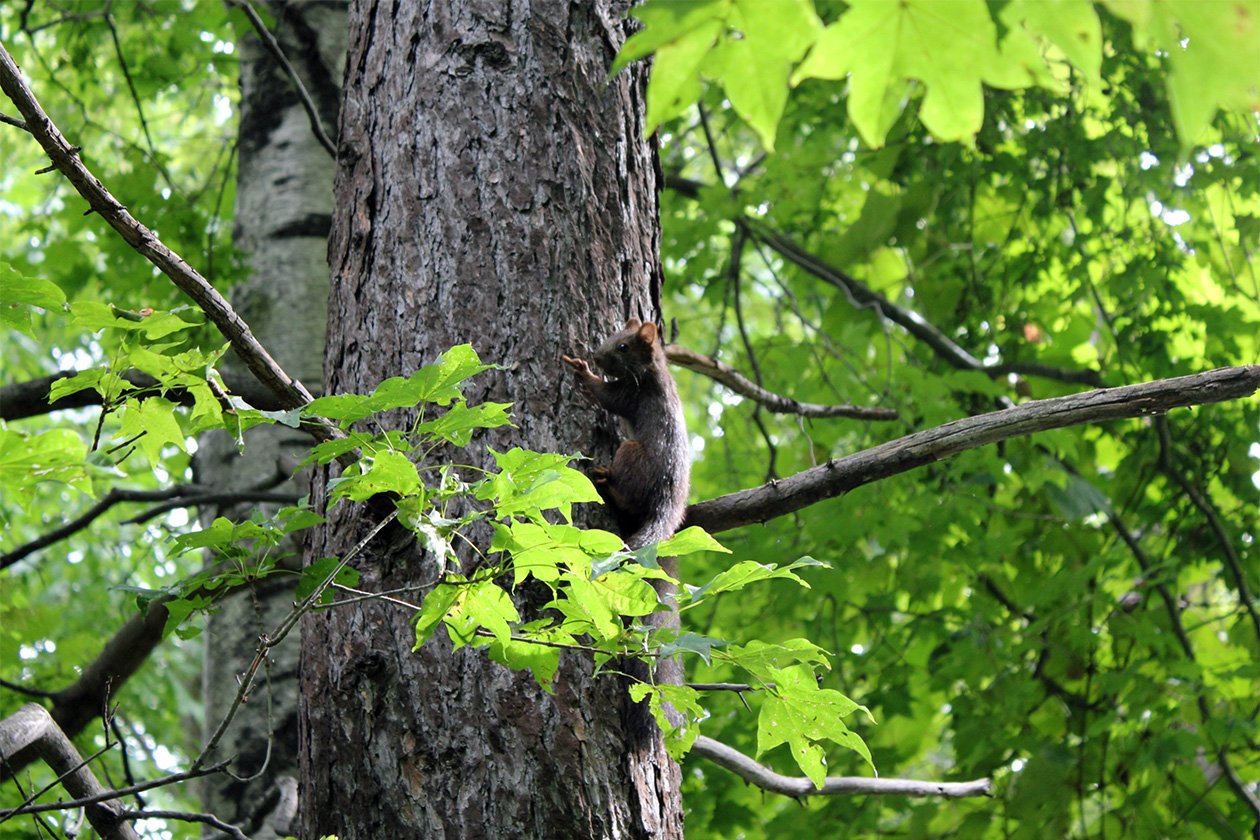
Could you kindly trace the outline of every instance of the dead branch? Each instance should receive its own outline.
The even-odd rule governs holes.
[[[733,220],[738,228],[808,273],[839,289],[856,309],[874,309],[882,318],[897,324],[926,345],[939,357],[955,368],[978,371],[995,378],[1011,374],[1026,375],[1097,387],[1102,386],[1102,377],[1098,370],[1062,368],[1036,362],[1012,362],[988,365],[982,362],[916,311],[898,305],[838,267],[831,265],[761,219],[740,217]],[[683,195],[696,199],[707,184],[676,175],[665,177],[665,186]]]
[[[250,840],[241,829],[224,821],[212,814],[167,810],[141,809],[143,810],[126,810],[122,812],[122,817],[127,820],[149,819],[156,818],[203,824],[217,829],[234,840]]]
[[[733,748],[706,736],[700,735],[691,749],[691,754],[704,757],[732,772],[761,789],[793,797],[851,795],[897,795],[922,797],[937,796],[953,798],[991,795],[991,779],[985,778],[962,782],[939,782],[895,778],[827,777],[822,787],[818,789],[809,778],[784,776],[760,764],[750,757]]]
[[[1172,408],[1213,403],[1248,396],[1260,388],[1260,365],[1216,369],[1198,374],[1029,402],[1019,406],[954,421],[935,428],[921,431],[754,488],[744,490],[689,506],[684,526],[698,525],[713,533],[775,518],[842,494],[857,487],[1000,440],[1073,425],[1160,414]]]
[[[1015,374],[1034,375],[1071,383],[1100,386],[1103,380],[1097,370],[1069,370],[1039,363],[1006,363],[987,365],[975,357],[919,313],[898,305],[845,272],[825,262],[799,245],[789,237],[759,221],[745,218],[738,223],[753,236],[799,267],[841,290],[857,308],[874,308],[884,318],[899,325],[929,347],[954,368],[979,371],[993,377]]]
[[[0,569],[4,569],[32,554],[83,530],[117,504],[153,501],[161,503],[126,520],[122,524],[140,524],[173,509],[209,505],[250,502],[267,502],[281,504],[295,504],[297,495],[246,490],[242,491],[217,491],[195,485],[176,485],[158,490],[138,490],[122,488],[113,488],[95,504],[78,517],[5,554],[0,555]]]
[[[0,809],[0,823],[20,814],[31,814],[72,809],[82,807],[91,809],[95,805],[112,802],[123,797],[201,777],[222,771],[227,765],[227,761],[195,770],[184,771],[117,789],[107,790],[98,784],[95,791],[80,791],[72,787],[67,778],[67,789],[78,798],[59,802],[39,804],[28,804],[12,809]],[[48,717],[48,713],[42,708],[34,704],[26,704],[18,713],[0,723],[0,758],[8,754],[10,732],[5,728],[13,721],[28,710],[33,710],[19,723],[26,727],[32,719],[38,723],[39,716]],[[31,741],[17,746],[15,753],[23,753],[37,746],[37,742]],[[126,835],[110,834],[102,835],[108,837],[136,837],[133,832]],[[116,807],[115,820],[121,815],[121,810]],[[49,719],[48,724],[55,728],[56,724]],[[81,759],[71,765],[82,764]],[[67,743],[73,751],[73,746],[67,739]]]

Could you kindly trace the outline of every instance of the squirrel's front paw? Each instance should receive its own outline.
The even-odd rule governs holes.
[[[575,376],[580,384],[589,391],[600,378],[592,370],[586,360],[563,355],[561,357],[562,361],[573,369]]]
[[[588,363],[583,359],[571,357],[567,355],[561,355],[561,361],[573,368],[576,373],[591,375],[592,373]]]
[[[611,468],[608,466],[601,466],[591,470],[590,476],[593,483],[598,486],[607,484],[611,478]]]

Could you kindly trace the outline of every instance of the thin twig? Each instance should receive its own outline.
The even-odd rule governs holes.
[[[1141,547],[1137,538],[1114,510],[1108,510],[1108,519],[1137,562],[1145,580],[1155,589],[1161,600],[1170,626],[1187,660],[1198,666],[1194,647],[1181,619],[1181,610],[1178,600],[1168,587],[1153,574],[1154,568],[1150,559]],[[1228,785],[1238,798],[1251,809],[1256,818],[1256,831],[1260,834],[1260,798],[1238,774],[1224,746],[1215,747],[1217,762],[1224,773]],[[1212,708],[1200,685],[1193,690],[1198,711],[1205,733],[1211,734]]]
[[[844,417],[864,420],[889,421],[898,419],[898,413],[892,409],[842,404],[834,405],[801,402],[772,392],[756,384],[725,363],[688,348],[675,344],[666,346],[666,354],[671,363],[706,376],[726,386],[736,393],[753,400],[773,413],[788,414],[818,418]]]
[[[227,712],[191,767],[196,770],[203,764],[216,747],[234,719],[238,709],[248,695],[258,670],[269,651],[284,640],[305,613],[319,600],[338,574],[383,530],[397,518],[398,513],[396,509],[377,524],[348,552],[341,559],[318,586],[283,619],[272,634],[261,638],[253,660],[242,678],[237,692]]]
[[[41,788],[32,792],[17,806],[11,812],[0,812],[0,824],[8,820],[12,816],[25,813],[24,809],[36,800],[54,788],[62,784],[70,777],[74,775],[97,759],[110,749],[112,745],[107,744],[88,757],[81,759],[61,773]]]
[[[59,528],[55,528],[6,554],[0,554],[0,569],[8,568],[19,560],[77,533],[93,523],[114,506],[127,501],[164,501],[194,489],[189,485],[176,485],[162,490],[133,490],[113,489],[83,513]]]
[[[626,651],[613,651],[577,643],[566,643],[547,640],[510,635],[510,641],[541,646],[564,650],[571,650],[611,656],[624,656],[631,655]],[[485,638],[495,638],[495,634],[484,628],[478,628],[474,635]],[[652,658],[659,657],[660,653],[640,651],[633,654],[637,658]]]
[[[1247,583],[1242,564],[1230,535],[1216,510],[1200,488],[1191,483],[1184,473],[1174,462],[1173,442],[1166,416],[1155,419],[1160,447],[1160,464],[1165,473],[1177,484],[1207,521],[1209,527],[1220,545],[1224,560],[1223,565],[1229,570],[1240,606],[1250,619],[1256,640],[1260,642],[1260,616]]]
[[[106,10],[66,14],[41,24],[27,27],[24,23],[20,28],[27,36],[32,36],[41,31],[66,23],[87,21],[106,14]]]
[[[147,144],[151,161],[168,185],[174,189],[174,184],[160,158],[156,149],[142,105],[141,100],[136,88],[118,36],[117,29],[110,14],[106,12],[103,16],[104,22],[110,33],[116,56],[139,120],[141,128]]]
[[[227,766],[228,762],[224,761],[213,765],[169,775],[123,788],[109,790],[97,795],[53,803],[33,804],[20,809],[0,809],[0,821],[22,814],[32,814],[66,810],[83,807],[153,789],[179,783],[219,772]]]
[[[50,699],[56,697],[58,693],[37,689],[31,688],[0,678],[0,688],[4,688],[11,691],[29,696],[44,699]]]
[[[284,53],[278,42],[254,9],[249,0],[228,0],[229,4],[238,7],[243,11],[269,51],[292,82],[310,122],[312,130],[317,140],[335,161],[337,157],[336,146],[325,131],[318,111],[310,95],[300,77]]]
[[[747,331],[741,297],[742,281],[742,258],[747,236],[742,228],[738,228],[731,238],[731,253],[727,268],[727,281],[732,289],[731,299],[738,332],[757,387],[762,388],[763,378],[757,356]],[[761,406],[757,402],[751,414],[751,420],[760,433],[767,451],[766,481],[773,481],[778,477],[777,466],[778,448],[762,419]]]
[[[699,119],[714,168],[715,173],[720,183],[726,184],[725,173],[716,147],[716,143],[709,124],[706,109],[701,101],[697,106]]]
[[[379,601],[392,604],[417,612],[421,611],[421,606],[384,593],[373,593],[333,582],[332,588],[339,591],[354,593],[357,597],[333,601],[325,605],[317,605],[316,609],[328,610],[366,601]]]
[[[115,505],[127,502],[164,501],[193,490],[193,485],[177,485],[166,489],[147,491],[114,488],[81,515],[59,527],[5,554],[0,556],[0,569],[6,568],[35,552],[54,544],[84,529]],[[203,492],[205,488],[194,488]]]
[[[685,686],[697,691],[730,692],[740,693],[761,691],[770,688],[774,688],[775,683],[768,683],[762,686],[755,686],[744,683],[686,683]]]
[[[123,819],[132,820],[156,818],[167,819],[205,824],[217,829],[236,840],[250,840],[240,828],[224,821],[212,814],[175,811],[169,810],[147,810],[124,810],[119,816]]]
[[[173,509],[227,503],[250,502],[296,503],[297,497],[291,494],[245,491],[208,492],[208,488],[192,485],[177,485],[164,489],[148,491],[114,488],[83,514],[67,523],[7,553],[0,556],[0,569],[6,568],[34,553],[50,546],[84,529],[114,506],[123,503],[158,501],[162,503],[124,521],[120,524],[141,524]]]
[[[172,510],[181,508],[243,503],[250,502],[294,505],[300,498],[294,494],[248,491],[226,491],[217,493],[208,493],[172,499],[125,520],[121,524],[141,524]]]
[[[839,289],[856,309],[874,309],[885,319],[899,325],[929,347],[941,358],[956,368],[979,371],[995,378],[1010,374],[1031,375],[1071,383],[1100,387],[1103,383],[1101,373],[1097,370],[1060,368],[1036,362],[1009,362],[987,365],[963,348],[919,313],[897,305],[838,267],[832,266],[762,220],[746,217],[735,219],[736,225],[805,271]],[[666,176],[666,186],[688,197],[698,197],[705,184],[678,176]]]

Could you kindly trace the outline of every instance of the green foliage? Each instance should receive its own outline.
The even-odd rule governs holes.
[[[437,559],[442,572],[416,610],[416,649],[442,626],[455,647],[482,647],[493,660],[530,671],[549,692],[564,649],[591,653],[597,670],[623,671],[625,661],[695,654],[707,662],[723,641],[641,623],[651,614],[670,609],[669,590],[652,584],[678,584],[654,559],[728,551],[700,528],[689,528],[645,552],[630,553],[615,534],[573,526],[572,505],[601,501],[589,478],[570,466],[573,457],[519,449],[493,453],[497,470],[481,471],[430,458],[445,444],[466,446],[477,431],[509,424],[506,403],[467,404],[462,388],[470,378],[488,369],[469,345],[460,345],[410,376],[385,379],[368,395],[337,394],[310,402],[301,412],[304,417],[325,416],[352,431],[346,441],[317,445],[309,460],[325,464],[353,449],[358,457],[328,484],[333,504],[385,497],[393,500],[402,522]],[[285,537],[325,521],[307,508],[298,507],[236,523],[220,517],[204,528],[179,535],[169,545],[174,555],[208,550],[219,563],[160,590],[126,585],[143,610],[158,602],[168,611],[166,630],[188,639],[200,631],[186,620],[213,607],[222,595],[283,570]],[[169,446],[185,451],[185,440],[214,420],[236,433],[246,413],[252,423],[280,422],[248,408],[199,414],[196,402],[181,426],[179,407],[155,394],[167,388],[208,389],[212,360],[192,351],[176,352],[179,344],[122,343],[116,355],[121,367],[138,367],[159,382],[144,400],[128,382],[104,369],[83,372],[54,386],[61,394],[94,387],[103,397],[105,415],[118,405],[120,436],[137,443],[151,462]],[[808,587],[795,571],[822,563],[806,558],[783,568],[744,561],[676,598],[684,609],[766,580],[787,579]],[[37,455],[10,459],[15,483],[78,478],[85,458],[78,436],[55,431],[26,442],[33,453],[63,443],[71,468]],[[670,753],[680,757],[694,741],[706,711],[690,688],[646,685],[653,715],[671,707],[683,716],[666,728]],[[331,604],[334,589],[355,587],[359,577],[347,560],[328,557],[300,571],[294,601]],[[827,739],[869,755],[856,736],[840,739],[835,728],[808,724],[803,718],[789,729],[803,768],[821,767],[819,740]],[[165,340],[175,331],[169,315],[147,314],[121,320],[126,333]],[[514,591],[533,580],[551,593],[539,616],[521,616]],[[494,536],[484,555],[471,564],[454,550],[457,543],[476,545],[474,528],[492,523]],[[416,418],[407,431],[361,432],[361,428],[386,428],[385,412],[416,408]],[[92,314],[88,326],[114,327],[117,315],[105,307],[75,306]],[[742,655],[717,658],[743,669]],[[792,697],[808,705],[808,692],[799,688]]]
[[[65,295],[55,283],[41,278],[24,275],[8,263],[0,262],[0,325],[9,330],[17,330],[34,339],[33,316],[43,310],[55,310],[65,305]]]
[[[152,319],[198,320],[186,300],[82,201],[60,174],[38,172],[50,163],[28,134],[2,124],[0,135],[0,355],[1,387],[66,370],[93,370],[85,388],[111,391],[111,411],[75,410],[0,425],[5,452],[44,460],[29,483],[12,473],[0,477],[0,554],[11,550],[78,516],[112,488],[146,491],[192,480],[184,435],[155,448],[148,433],[131,444],[120,432],[122,419],[149,396],[112,377],[123,370],[123,356],[143,347],[174,364],[174,355],[195,349],[209,363],[223,341],[194,325],[163,338],[124,328],[111,311],[132,316],[153,308]],[[44,106],[92,167],[108,174],[109,188],[136,217],[152,221],[165,241],[220,285],[229,285],[241,272],[230,242],[230,212],[234,202],[237,77],[236,34],[225,4],[162,1],[0,3],[0,39],[15,57]],[[187,511],[171,511],[145,523],[123,524],[138,508],[125,503],[74,535],[4,570],[0,591],[0,677],[53,691],[68,687],[100,652],[101,644],[137,613],[137,590],[159,593],[199,571],[200,555],[171,555],[167,535],[187,528]],[[200,639],[188,644],[174,634],[110,702],[132,763],[125,772],[114,748],[92,765],[103,779],[150,778],[178,768],[200,727]],[[197,810],[195,790],[164,789],[147,798],[150,806]],[[77,739],[82,754],[91,755],[116,736],[97,724]],[[0,824],[0,837],[28,837],[37,832],[28,817]],[[169,415],[186,432],[210,422],[182,408]],[[0,688],[0,716],[32,698]],[[21,801],[10,782],[3,791],[4,806]],[[28,783],[39,786],[50,779],[34,767]],[[96,318],[96,325],[76,324],[77,316]],[[213,400],[200,403],[203,411],[218,412]],[[197,625],[194,618],[179,627],[182,633]],[[6,100],[0,111],[16,116]]]
[[[702,729],[786,774],[887,774],[941,780],[994,777],[995,799],[967,801],[770,797],[703,761],[687,759],[688,836],[1239,837],[1256,819],[1216,762],[1224,755],[1245,784],[1255,778],[1257,660],[1257,402],[1253,400],[1013,440],[825,501],[794,515],[713,538],[693,530],[631,554],[613,534],[572,526],[572,505],[596,501],[594,489],[566,456],[509,449],[484,473],[458,465],[453,449],[510,420],[504,404],[467,405],[459,385],[486,367],[468,348],[454,348],[441,361],[362,396],[332,395],[308,410],[342,424],[348,439],[314,447],[311,462],[361,455],[333,490],[342,505],[384,494],[438,565],[432,586],[415,606],[416,646],[440,632],[552,687],[561,651],[578,647],[611,674],[628,658],[682,657],[692,681],[748,683],[740,695],[641,682],[632,684],[682,756]],[[1255,150],[1255,2],[785,2],[657,0],[635,8],[643,25],[617,63],[654,56],[648,108],[670,186],[661,198],[667,306],[688,345],[711,349],[771,390],[805,402],[877,404],[898,410],[896,424],[772,416],[701,377],[678,376],[696,445],[695,500],[761,484],[912,431],[1014,402],[1083,389],[1060,373],[1090,372],[1110,386],[1260,360],[1260,294],[1254,261],[1260,232],[1260,157]],[[0,550],[8,551],[75,516],[111,487],[151,488],[188,480],[190,440],[199,430],[301,420],[212,395],[221,345],[162,278],[83,206],[22,133],[0,130],[0,306],[4,384],[74,368],[53,396],[93,389],[106,407],[0,425]],[[299,507],[277,517],[191,527],[182,511],[133,525],[113,516],[6,570],[0,605],[1,676],[31,686],[61,688],[138,607],[166,606],[170,639],[118,698],[138,776],[177,766],[197,728],[196,621],[226,590],[275,575],[292,582],[295,600],[358,585],[353,566],[330,557],[298,572],[284,555],[283,534],[319,523]],[[224,287],[240,274],[227,242],[234,177],[235,37],[223,4],[114,3],[111,14],[139,96],[133,100],[103,19],[92,14],[18,34],[23,3],[0,5],[5,42],[18,44],[42,101],[138,218],[159,221],[162,237]],[[774,231],[927,323],[981,362],[1053,374],[960,370],[924,340],[772,246]],[[679,631],[651,627],[667,577],[656,558],[682,555]],[[454,548],[480,524],[494,533],[475,562],[461,563]],[[373,416],[419,405],[422,413],[400,431]],[[35,4],[26,29],[54,21],[56,4]],[[534,587],[544,610],[525,616],[518,596]],[[0,715],[27,698],[0,690]],[[120,374],[144,370],[158,384],[138,386]],[[81,737],[85,753],[104,745],[99,730]],[[203,549],[219,562],[203,573]]]
[[[632,11],[645,28],[627,41],[613,65],[614,73],[636,59],[654,56],[654,68],[648,90],[647,132],[685,112],[700,96],[702,79],[713,80],[765,147],[772,150],[790,88],[808,79],[848,80],[847,111],[854,127],[869,146],[882,147],[911,99],[922,89],[919,119],[937,139],[970,141],[980,131],[985,113],[983,85],[1008,90],[1041,87],[1059,94],[1066,93],[1073,72],[1097,85],[1103,45],[1099,15],[1090,0],[1017,0],[993,6],[981,0],[853,0],[824,27],[811,0],[652,0]],[[1260,52],[1260,4],[1250,0],[1224,5],[1191,0],[1160,2],[1104,2],[1105,7],[1130,25],[1137,45],[1160,50],[1169,60],[1168,89],[1174,123],[1185,147],[1201,140],[1218,109],[1244,111],[1254,107],[1259,76],[1254,67],[1240,73],[1236,57]]]
[[[0,478],[6,489],[6,495],[12,492],[14,501],[28,505],[34,497],[33,492],[37,485],[46,482],[57,482],[90,493],[91,486],[86,459],[86,447],[78,436],[68,430],[56,429],[30,435],[6,429],[0,429]]]
[[[308,417],[321,413],[346,425],[398,408],[416,406],[419,415],[407,433],[356,433],[351,437],[361,457],[329,484],[333,500],[361,501],[384,494],[395,500],[401,519],[437,557],[442,572],[416,610],[416,650],[443,627],[454,647],[483,647],[494,661],[528,671],[550,692],[563,649],[591,652],[597,669],[623,671],[626,659],[696,655],[708,663],[715,657],[763,680],[766,657],[713,653],[724,641],[635,622],[669,608],[669,591],[652,583],[678,584],[654,562],[656,557],[692,556],[705,551],[729,552],[700,528],[688,528],[645,553],[627,551],[616,534],[572,525],[572,504],[601,500],[592,483],[563,456],[516,449],[493,454],[497,469],[472,478],[473,470],[445,463],[427,466],[425,456],[442,443],[466,445],[477,430],[507,424],[506,404],[467,405],[461,386],[471,377],[489,368],[464,344],[407,378],[386,379],[369,396],[337,395],[316,400],[303,410]],[[844,702],[844,715],[859,707],[835,691],[819,692],[811,677],[820,649],[804,643],[812,659],[795,677],[808,672],[813,694],[803,684],[776,688],[765,707],[777,716],[769,726],[787,735],[806,772],[821,786],[822,749],[817,742],[826,739],[870,757],[860,739],[831,717]],[[631,690],[662,723],[671,755],[680,756],[693,744],[706,711],[694,689],[638,681]],[[675,597],[683,609],[762,581],[784,578],[808,587],[795,571],[823,564],[806,557],[784,568],[744,561]],[[493,524],[494,537],[481,560],[467,569],[454,548],[457,543],[475,544],[472,529],[483,521]],[[522,616],[512,592],[534,581],[550,593],[539,616]],[[234,538],[256,539],[255,530],[233,533],[227,523],[215,522],[212,540],[193,534],[193,545],[218,545]],[[321,444],[312,458],[325,464],[349,449]],[[342,570],[331,557],[310,576],[327,581]],[[447,517],[451,509],[466,511],[456,519]],[[553,510],[564,520],[558,523],[547,517]],[[447,409],[433,419],[429,414],[443,405]],[[810,717],[811,702],[821,710]]]
[[[773,416],[700,377],[678,376],[692,431],[702,442],[691,478],[696,499],[761,484],[914,431],[1016,402],[1083,390],[1058,375],[1092,371],[1108,386],[1260,361],[1260,293],[1254,261],[1260,232],[1260,171],[1252,116],[1227,92],[1258,83],[1254,68],[1218,58],[1218,44],[1255,34],[1245,25],[1220,38],[1193,35],[1233,19],[1206,9],[1254,10],[1254,4],[816,3],[823,27],[802,61],[778,77],[791,92],[772,132],[775,154],[763,156],[768,130],[739,108],[732,81],[697,59],[688,82],[706,118],[684,97],[660,124],[665,175],[662,251],[682,343],[708,349],[773,392],[808,402],[884,405],[901,415],[892,425]],[[1255,824],[1255,813],[1227,783],[1203,771],[1199,756],[1225,754],[1243,778],[1254,778],[1255,690],[1260,647],[1255,614],[1260,409],[1254,398],[1151,419],[1067,429],[980,450],[825,501],[790,518],[719,536],[739,558],[820,557],[831,568],[808,575],[809,590],[779,585],[706,601],[683,612],[684,626],[726,639],[752,624],[762,640],[807,636],[836,654],[816,687],[837,690],[870,709],[879,727],[852,713],[842,722],[861,736],[881,774],[946,780],[993,777],[996,801],[811,800],[803,807],[766,798],[700,760],[687,760],[688,836],[1238,836]],[[705,732],[784,773],[800,772],[768,721],[787,717],[818,739],[821,731],[778,696],[750,716],[737,698],[709,701]],[[983,365],[1048,366],[1051,376],[959,370],[934,347],[778,249],[768,232],[788,237],[815,261],[850,276],[938,330]],[[748,678],[723,658],[739,649],[729,644],[692,663],[689,679],[722,682]],[[640,43],[672,44],[670,3],[646,4]],[[861,752],[836,750],[808,773],[864,773]],[[1185,65],[1203,68],[1191,115],[1174,114]],[[687,563],[688,578],[714,578],[740,567],[713,554]],[[778,684],[794,663],[777,663],[752,680]],[[962,104],[931,112],[928,101],[958,89]],[[733,4],[696,4],[713,21]],[[937,15],[933,29],[892,28]],[[737,35],[725,21],[711,43]]]

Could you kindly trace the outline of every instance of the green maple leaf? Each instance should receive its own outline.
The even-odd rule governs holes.
[[[998,52],[995,26],[983,0],[901,0],[895,4],[879,0],[854,0],[849,11],[821,33],[815,47],[795,74],[794,81],[812,77],[838,79],[850,74],[849,113],[867,145],[880,146],[906,104],[908,83],[915,79],[926,87],[920,113],[924,126],[942,140],[967,140],[979,130],[983,116],[982,82],[987,78],[999,79],[1010,74],[1011,60]]]

